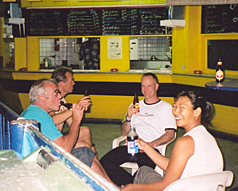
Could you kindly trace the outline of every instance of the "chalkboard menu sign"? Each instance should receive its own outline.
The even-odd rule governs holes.
[[[159,8],[142,8],[136,9],[138,8],[130,9],[108,9],[102,10],[102,34],[105,35],[138,35],[159,34],[165,34],[165,27],[160,26],[160,20],[164,20],[168,18],[168,13],[167,8],[161,7]]]
[[[137,33],[137,9],[132,9],[134,10],[128,9],[106,9],[102,10],[102,34],[105,35],[124,35]]]
[[[66,31],[66,15],[60,10],[47,10],[43,9],[45,10],[29,10],[29,15],[26,20],[27,20],[27,34],[31,36],[45,36],[43,35],[49,36],[53,36],[64,35]]]
[[[207,45],[208,55],[207,62],[208,68],[213,69],[215,69],[218,61],[220,58],[223,63],[223,66],[225,70],[238,70],[238,63],[237,65],[238,60],[238,56],[237,52],[238,48],[238,40],[231,39],[233,40],[208,40]]]
[[[154,8],[140,8],[118,9],[34,9],[26,10],[26,26],[27,32],[25,33],[29,36],[74,36],[107,35],[135,35],[158,34],[165,34],[165,27],[160,25],[160,20],[168,19],[168,13],[167,8],[163,7],[156,7]]]
[[[225,33],[238,32],[238,4],[231,4],[229,5],[212,5],[202,6],[202,33]]]
[[[138,33],[143,35],[150,34],[165,34],[165,27],[160,26],[160,20],[164,20],[168,19],[168,13],[167,8],[163,7],[155,9],[138,9],[139,26]]]
[[[70,10],[67,16],[68,35],[70,36],[91,35],[100,35],[101,33],[100,21],[100,17],[101,15],[100,10],[88,9],[84,10],[80,9],[81,10]]]

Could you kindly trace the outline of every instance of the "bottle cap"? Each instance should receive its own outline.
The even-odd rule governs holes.
[[[221,59],[219,59],[219,62],[218,60],[217,65],[222,65]]]

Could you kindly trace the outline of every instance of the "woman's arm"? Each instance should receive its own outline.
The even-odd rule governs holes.
[[[139,148],[142,153],[142,151],[145,152],[157,166],[164,170],[166,170],[167,166],[169,162],[169,158],[166,157],[160,154],[153,148],[147,143],[144,141],[140,139],[139,140],[135,141],[139,143]]]
[[[177,140],[173,148],[170,160],[167,167],[165,175],[163,179],[163,181],[166,185],[167,186],[173,182],[179,179],[180,179],[181,176],[190,157],[194,154],[195,146],[193,138],[190,136],[183,136]]]
[[[168,185],[177,180],[180,179],[181,176],[184,170],[188,160],[194,153],[194,150],[195,146],[192,137],[188,136],[185,136],[178,139],[175,144],[172,151],[171,158],[166,160],[165,158],[167,158],[159,154],[156,156],[160,155],[160,157],[151,160],[157,160],[155,161],[159,164],[166,164],[166,161],[167,161],[166,173],[162,181],[160,181],[148,184],[130,184],[124,187],[123,190],[124,191],[137,190],[135,191],[146,190],[154,191],[152,190],[160,191],[164,190]],[[143,146],[143,141],[141,147],[141,142],[139,145],[146,153],[149,157],[154,157],[151,155],[153,155],[158,152],[152,152],[153,149],[148,147],[147,148],[148,144]],[[158,160],[160,159],[161,161]]]

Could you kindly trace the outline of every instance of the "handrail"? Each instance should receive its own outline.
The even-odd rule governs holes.
[[[20,116],[19,115],[4,104],[0,102],[0,150],[10,149],[12,148],[11,145],[10,137],[11,135],[10,122],[13,120],[18,119],[16,118]]]
[[[26,158],[29,156],[41,146],[43,146],[49,150],[59,161],[63,162],[66,166],[77,174],[79,178],[83,179],[85,183],[89,185],[93,190],[104,191],[118,191],[119,189],[110,183],[87,166],[75,157],[66,151],[51,140],[40,132],[37,127],[37,121],[21,119],[15,120],[20,116],[5,105],[0,102],[0,114],[1,118],[0,123],[0,149],[5,150],[14,149],[15,153],[20,155]]]

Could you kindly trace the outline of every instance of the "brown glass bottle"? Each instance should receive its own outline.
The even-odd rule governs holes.
[[[60,101],[60,103],[61,105],[66,107],[66,108],[70,110],[72,107],[72,103],[65,103],[62,101]]]
[[[91,106],[90,106],[86,108],[85,111],[86,113],[90,113],[91,111]],[[84,96],[89,96],[88,92],[89,91],[85,90]]]
[[[220,58],[218,62],[217,61],[216,74],[216,82],[223,82],[225,77],[224,74],[225,74],[224,71],[222,64],[222,62]]]
[[[137,94],[138,93],[135,93],[133,101],[134,108],[139,109],[139,100]]]

